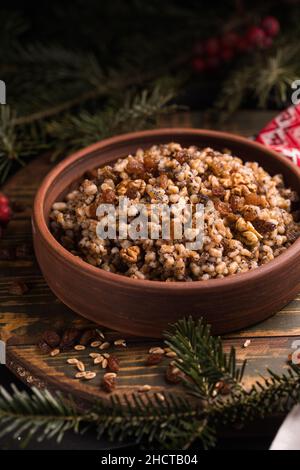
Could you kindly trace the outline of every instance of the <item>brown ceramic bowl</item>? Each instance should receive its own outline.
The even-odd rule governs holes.
[[[219,132],[191,129],[163,129],[128,134],[104,140],[80,151],[59,163],[46,177],[36,195],[33,213],[33,234],[36,256],[44,276],[50,287],[60,300],[76,312],[99,324],[127,333],[144,336],[159,337],[169,324],[186,315],[191,314],[196,317],[204,317],[213,327],[213,331],[219,334],[242,328],[260,321],[275,313],[296,296],[300,290],[300,239],[278,257],[267,264],[249,272],[235,275],[221,279],[180,283],[167,283],[158,281],[136,280],[117,274],[107,272],[89,264],[71,254],[57,242],[48,229],[48,215],[53,202],[60,200],[68,191],[74,182],[80,178],[85,171],[112,162],[118,158],[135,152],[139,147],[147,148],[154,144],[176,141],[184,145],[210,146],[216,149],[228,148],[242,159],[256,161],[272,174],[283,173],[286,185],[299,192],[300,185],[300,170],[285,158],[259,144],[238,136]]]

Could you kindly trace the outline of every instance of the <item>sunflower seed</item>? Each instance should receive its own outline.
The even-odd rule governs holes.
[[[248,339],[244,342],[243,347],[246,348],[251,344],[251,340],[249,339]]]
[[[77,364],[78,360],[77,358],[69,358],[68,360],[67,358],[67,363],[73,365]]]
[[[146,384],[142,386],[138,389],[138,393],[139,392],[141,393],[150,391],[152,387],[149,385]]]
[[[55,356],[59,354],[60,352],[61,351],[57,348],[55,349],[54,349],[50,352],[50,356],[54,357]]]
[[[106,368],[108,364],[108,360],[105,358],[103,358],[102,364],[102,368],[105,369]]]
[[[87,371],[85,374],[84,379],[89,380],[90,380],[96,377],[96,373],[91,371]]]
[[[83,372],[78,372],[75,374],[75,378],[79,379],[80,378],[84,378],[86,374],[86,372],[82,371]]]
[[[103,356],[100,355],[94,359],[94,364],[97,365],[95,364],[100,364],[102,363],[104,359]]]
[[[83,362],[79,361],[76,363],[76,367],[77,367],[79,371],[84,372],[85,370],[85,364],[84,366]]]
[[[99,346],[99,348],[100,350],[104,350],[109,348],[110,347],[110,343],[109,342],[105,342],[103,343]]]
[[[112,372],[108,372],[104,374],[103,378],[106,379],[112,379],[117,377],[117,374]]]
[[[89,356],[90,357],[94,359],[101,356],[101,354],[99,353],[90,353]]]
[[[126,341],[125,339],[118,339],[114,341],[114,345],[117,346],[125,347],[127,346]]]
[[[172,351],[168,352],[166,354],[167,357],[173,358],[177,356],[176,352]]]
[[[100,346],[101,345],[101,341],[93,341],[90,346],[94,348],[96,348]]]
[[[153,347],[149,349],[149,354],[159,354],[163,355],[165,353],[164,349],[163,349],[160,347]]]
[[[80,351],[81,350],[85,350],[86,349],[84,345],[83,345],[77,344],[79,345],[76,345],[75,344],[74,349]]]

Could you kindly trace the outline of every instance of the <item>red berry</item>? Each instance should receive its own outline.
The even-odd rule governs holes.
[[[215,69],[220,66],[220,61],[218,57],[209,57],[206,62],[207,68],[209,70]]]
[[[271,16],[266,16],[262,21],[261,25],[263,29],[269,36],[274,37],[279,34],[280,28],[280,24],[278,20],[275,17]]]
[[[0,206],[5,205],[9,205],[9,201],[7,197],[2,193],[0,193]]]
[[[227,33],[226,33],[221,37],[220,42],[221,40],[221,45],[225,47],[226,48],[232,48],[236,47],[239,41],[239,35],[236,33],[232,31]]]
[[[272,38],[268,36],[267,35],[264,39],[264,40],[261,46],[264,49],[266,49],[272,46],[273,42]]]
[[[200,56],[202,55],[204,51],[203,42],[199,42],[199,41],[194,44],[193,51],[196,56]]]
[[[1,206],[0,207],[0,224],[5,227],[8,223],[11,217],[11,210],[9,206],[7,205],[3,205]]]
[[[221,59],[225,62],[228,62],[232,60],[234,56],[234,52],[232,48],[225,48],[221,51],[220,55]]]
[[[207,39],[204,44],[204,50],[208,56],[213,57],[211,56],[216,56],[219,52],[220,48],[220,44],[218,39],[213,37],[208,39]]]
[[[258,27],[254,26],[253,26],[248,29],[246,36],[250,44],[261,47],[263,43],[265,38],[265,34],[264,30]]]
[[[193,70],[198,73],[203,72],[206,68],[206,62],[201,58],[199,57],[197,57],[193,59],[192,64]]]
[[[248,52],[251,48],[251,46],[248,39],[245,37],[240,37],[237,45],[237,49],[241,52]]]

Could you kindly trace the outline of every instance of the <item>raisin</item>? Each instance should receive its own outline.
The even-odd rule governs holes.
[[[116,377],[115,377],[105,374],[102,380],[101,385],[104,391],[108,393],[111,393],[116,387]]]
[[[110,189],[107,189],[103,191],[101,195],[101,202],[110,204],[114,203],[114,202],[116,198],[116,194],[114,190]]]
[[[136,186],[135,188],[134,186],[129,184],[129,185],[126,191],[126,196],[131,199],[135,199],[136,198],[138,194],[138,190]]]
[[[245,196],[245,204],[250,205],[252,205],[266,207],[267,203],[265,197],[259,195],[254,193],[251,193]]]
[[[111,355],[110,357],[109,355],[108,361],[107,359],[108,363],[107,367],[110,371],[114,372],[116,372],[118,371],[120,367],[119,365],[119,361],[116,357]]]
[[[174,158],[182,165],[184,163],[189,161],[190,159],[191,158],[189,153],[185,150],[179,150],[174,153]]]
[[[129,158],[128,161],[126,169],[129,174],[142,175],[145,173],[145,168],[142,162],[141,162],[135,158]]]
[[[199,194],[198,196],[199,200],[199,202],[205,205],[209,201],[209,197],[208,196],[203,194]]]
[[[180,370],[176,367],[171,364],[168,365],[165,376],[166,381],[173,384],[177,384],[181,382],[182,378],[182,374]]]
[[[86,346],[87,345],[91,342],[98,339],[99,337],[98,333],[97,333],[96,329],[87,329],[89,330],[85,330],[82,334],[79,341],[79,344],[82,345]]]
[[[159,364],[163,359],[163,355],[161,354],[149,354],[145,362],[145,365],[149,366]]]
[[[9,293],[13,295],[22,295],[29,291],[27,284],[22,281],[14,281],[11,285],[9,289]]]
[[[65,330],[62,337],[60,344],[60,349],[64,351],[65,351],[73,347],[75,344],[77,340],[80,335],[80,331],[78,329],[72,328],[68,328],[70,329]]]
[[[274,223],[270,222],[260,219],[257,218],[252,221],[252,224],[257,231],[262,235],[273,231],[276,227],[276,226]]]
[[[240,197],[235,195],[231,195],[229,201],[229,203],[233,212],[240,212],[243,207],[243,201]]]
[[[46,342],[49,346],[52,349],[56,348],[60,343],[60,337],[55,331],[51,330],[48,330],[44,332],[42,336],[42,341]]]
[[[212,189],[212,195],[215,196],[220,197],[224,196],[225,192],[225,189],[221,186],[217,187],[216,187]]]
[[[225,216],[226,216],[231,213],[231,208],[229,204],[225,202],[219,201],[221,200],[215,200],[214,203],[215,209],[219,211],[220,215]]]
[[[144,166],[145,170],[151,172],[157,170],[158,165],[158,161],[157,160],[154,156],[150,155],[146,155],[144,158]]]
[[[158,179],[159,185],[162,189],[166,189],[168,186],[168,176],[164,173],[162,173],[159,177]]]
[[[290,227],[288,227],[286,233],[287,240],[289,243],[293,243],[298,239],[300,235],[300,231],[294,228]]]
[[[40,340],[37,345],[40,350],[43,354],[49,354],[52,349],[44,340]]]

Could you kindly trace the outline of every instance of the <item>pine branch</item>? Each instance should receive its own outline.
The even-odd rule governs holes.
[[[90,427],[98,438],[104,434],[112,440],[124,441],[130,439],[137,443],[146,443],[150,446],[183,449],[188,448],[196,440],[205,448],[212,448],[216,442],[216,429],[223,424],[242,424],[256,418],[263,418],[279,412],[289,411],[293,405],[300,402],[300,368],[292,365],[285,374],[279,375],[269,371],[269,377],[253,385],[249,391],[243,389],[239,384],[244,370],[236,367],[235,351],[226,355],[223,351],[220,339],[211,337],[208,327],[201,321],[196,322],[189,318],[176,323],[167,335],[167,342],[178,355],[177,364],[193,383],[193,387],[188,388],[198,398],[191,401],[189,397],[177,394],[164,394],[120,396],[116,394],[107,401],[101,401],[90,409],[85,411],[77,407],[69,397],[65,397],[58,393],[52,394],[47,391],[39,391],[34,388],[31,395],[25,392],[19,392],[14,387],[12,395],[0,387],[0,437],[12,433],[15,438],[20,436],[25,439],[25,443],[34,436],[40,441],[54,437],[60,441],[66,432],[72,430],[79,433]],[[231,387],[228,395],[223,396],[212,394],[211,390],[220,378],[231,382]]]
[[[242,379],[246,363],[246,360],[239,369],[236,364],[236,354],[233,347],[229,354],[224,353],[220,337],[212,337],[210,331],[210,326],[206,324],[201,320],[195,321],[190,317],[176,323],[173,330],[166,334],[167,339],[166,343],[177,353],[176,365],[188,378],[186,384],[195,396],[208,399],[212,394],[215,388],[216,383],[220,381],[224,382],[232,388],[240,388],[239,383]]]
[[[65,153],[83,147],[103,138],[119,133],[151,127],[156,123],[159,116],[172,113],[180,107],[168,104],[170,100],[174,97],[174,92],[170,90],[166,92],[157,85],[152,91],[145,90],[136,95],[128,94],[123,103],[118,100],[111,104],[104,110],[96,113],[92,113],[85,110],[81,111],[77,115],[69,114],[64,115],[60,120],[50,121],[46,127],[48,135],[56,142],[56,147],[55,158],[59,154]]]

